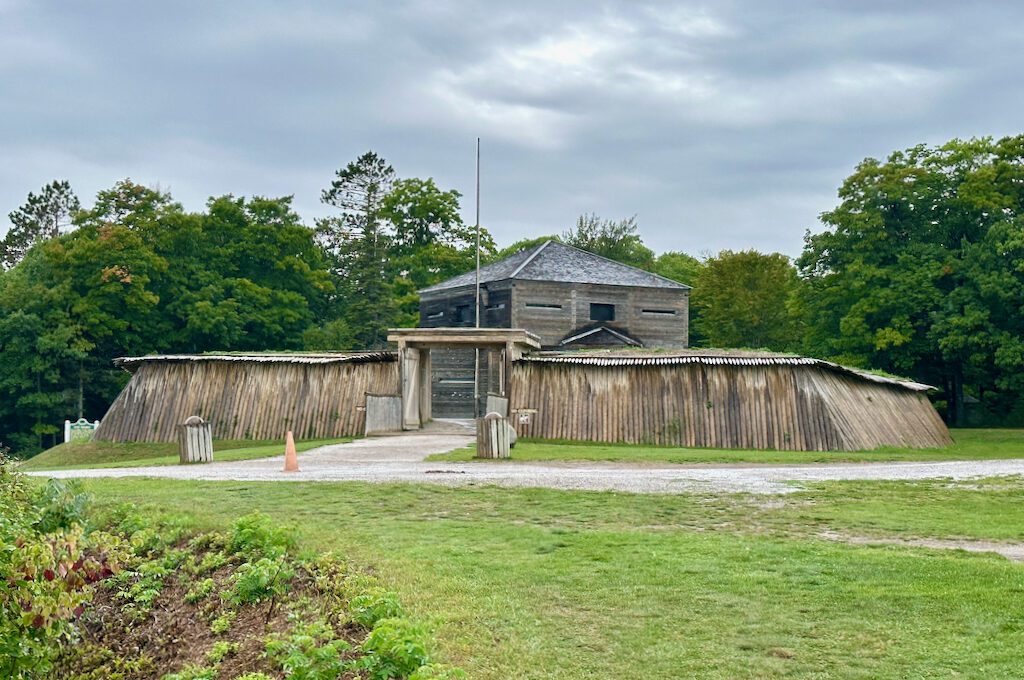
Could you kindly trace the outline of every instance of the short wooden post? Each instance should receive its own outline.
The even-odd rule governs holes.
[[[179,434],[179,459],[181,464],[202,463],[212,462],[213,458],[212,443],[212,431],[211,424],[196,416],[190,416],[183,424],[178,426]]]
[[[503,417],[496,413],[489,413],[484,417],[477,420],[477,458],[510,458],[510,449],[514,441],[514,431],[507,418]]]

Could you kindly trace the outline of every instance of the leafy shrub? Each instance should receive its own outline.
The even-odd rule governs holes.
[[[90,497],[81,491],[81,487],[77,482],[54,479],[50,479],[40,492],[34,502],[38,512],[38,517],[35,523],[36,530],[45,534],[68,529],[74,526],[85,526],[85,511]]]
[[[427,664],[430,660],[425,647],[426,631],[421,627],[401,618],[380,619],[363,644],[362,649],[366,654],[358,663],[359,668],[367,673],[369,680],[388,680],[394,678],[405,678]]]
[[[343,674],[349,665],[342,655],[352,647],[346,641],[334,638],[333,631],[329,625],[321,620],[307,625],[297,625],[289,636],[274,636],[266,642],[267,657],[278,667],[285,672],[289,680],[333,680]]]
[[[184,598],[186,602],[195,603],[208,597],[215,587],[215,581],[211,578],[206,578],[195,584],[186,594]]]
[[[365,593],[354,596],[349,602],[349,609],[353,621],[362,626],[369,629],[373,628],[376,623],[382,619],[399,618],[403,616],[402,608],[395,593],[379,588],[375,588]]]
[[[212,664],[216,665],[221,663],[224,659],[237,653],[239,648],[239,643],[223,641],[217,641],[207,654],[207,660]]]
[[[408,680],[462,680],[467,678],[467,674],[462,669],[454,667],[437,664],[428,664],[421,667],[409,676]]]
[[[275,557],[283,555],[294,549],[295,543],[293,538],[288,530],[274,525],[268,516],[258,512],[254,512],[240,518],[234,523],[228,542],[227,548],[230,552],[240,554],[249,559],[265,557]]]
[[[160,680],[216,680],[218,673],[217,667],[203,666],[199,666],[195,664],[187,664],[182,670],[176,673],[170,673],[162,676]]]
[[[234,680],[274,680],[270,676],[264,673],[260,672],[254,672],[252,673],[247,673],[238,677]]]
[[[236,616],[236,612],[232,610],[226,610],[216,617],[211,623],[211,633],[215,635],[221,635],[229,631]]]
[[[196,574],[200,575],[212,572],[227,564],[228,560],[227,556],[220,552],[208,552],[200,561],[194,570]]]
[[[289,589],[291,580],[295,575],[294,567],[282,556],[273,559],[264,557],[254,562],[242,563],[232,576],[233,585],[229,593],[229,599],[236,604],[251,604],[278,597]]]
[[[29,487],[2,450],[0,450],[0,602],[0,677],[17,680],[42,676],[50,670],[61,641],[71,639],[75,633],[73,623],[93,596],[94,583],[113,574],[122,556],[121,546],[107,534],[87,534],[80,523],[82,496],[71,486],[56,484],[37,491]]]

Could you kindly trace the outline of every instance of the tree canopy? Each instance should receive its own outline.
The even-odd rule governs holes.
[[[918,146],[894,153],[884,162],[869,158],[862,162],[839,190],[840,205],[822,215],[825,231],[807,235],[805,249],[797,264],[806,283],[800,297],[808,331],[804,349],[815,354],[907,375],[944,387],[952,422],[963,423],[965,394],[984,401],[994,412],[1006,414],[1024,386],[1024,217],[1024,135],[999,139],[954,140],[938,147]]]
[[[636,216],[620,220],[608,220],[591,213],[582,215],[577,220],[575,226],[562,234],[561,240],[566,244],[633,266],[646,269],[652,269],[654,264],[654,252],[644,244],[639,233]]]

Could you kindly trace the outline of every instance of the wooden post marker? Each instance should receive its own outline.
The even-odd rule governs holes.
[[[283,472],[298,472],[299,470],[295,445],[292,431],[287,431],[285,447],[285,462]]]

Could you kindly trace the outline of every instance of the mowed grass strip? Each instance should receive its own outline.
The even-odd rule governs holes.
[[[255,507],[294,527],[305,550],[338,552],[374,569],[418,616],[434,625],[445,660],[465,666],[473,678],[707,677],[890,678],[921,677],[1014,677],[1024,662],[1024,568],[997,556],[915,548],[850,546],[817,539],[814,534],[843,515],[852,515],[837,527],[854,533],[899,524],[899,517],[913,508],[915,531],[939,536],[963,534],[951,513],[928,524],[929,510],[979,508],[993,493],[998,510],[969,532],[1008,536],[1024,524],[1024,505],[1016,501],[1024,482],[1018,479],[996,481],[1012,490],[951,484],[823,485],[785,497],[654,495],[346,483],[203,483],[137,479],[86,481],[100,503],[135,502],[152,514],[178,514],[203,528],[219,528]],[[871,503],[881,493],[885,503]]]
[[[955,429],[951,431],[955,443],[950,447],[937,449],[883,448],[868,451],[846,452],[787,451],[771,450],[695,449],[656,446],[559,441],[522,440],[514,448],[509,462],[564,461],[602,461],[644,463],[704,464],[754,463],[777,464],[967,460],[1024,458],[1024,429]],[[427,460],[462,461],[475,460],[475,448],[465,448],[430,456]]]
[[[163,442],[132,442],[120,443],[99,441],[65,443],[44,451],[20,464],[20,469],[30,471],[43,471],[47,470],[175,465],[179,464],[178,444]],[[284,439],[278,440],[214,440],[214,461],[232,461],[256,459],[284,455]],[[296,450],[300,452],[321,446],[349,442],[351,438],[328,439],[300,441],[296,442]]]

